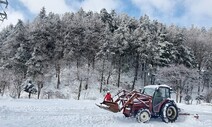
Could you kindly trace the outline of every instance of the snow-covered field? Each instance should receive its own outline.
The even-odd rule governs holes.
[[[23,99],[16,99],[0,98],[0,127],[142,127],[202,127],[212,127],[212,106],[204,104],[198,105],[190,105],[178,104],[179,107],[184,109],[184,112],[188,112],[194,114],[199,113],[199,119],[196,119],[191,116],[179,116],[177,121],[174,123],[165,123],[160,120],[162,119],[152,119],[147,123],[137,123],[136,118],[125,118],[122,113],[113,113],[99,108],[94,104],[100,102],[100,100],[79,100],[81,101],[73,100],[60,100],[56,99],[52,100]]]

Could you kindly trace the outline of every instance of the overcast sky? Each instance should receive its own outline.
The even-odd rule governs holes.
[[[158,20],[158,21],[168,25],[173,24],[183,27],[190,27],[192,24],[199,27],[205,27],[209,28],[212,27],[212,0],[8,0],[9,4],[8,8],[5,10],[8,14],[8,19],[1,23],[0,21],[0,29],[5,26],[11,23],[16,24],[18,19],[21,19],[25,21],[33,19],[40,11],[43,6],[46,8],[47,13],[52,12],[62,14],[65,12],[75,12],[81,7],[86,11],[92,11],[99,12],[102,8],[106,8],[109,12],[113,9],[115,9],[117,13],[126,13],[132,17],[139,19],[139,17],[145,14],[149,15],[152,20]],[[0,9],[2,13],[4,7],[2,4]]]

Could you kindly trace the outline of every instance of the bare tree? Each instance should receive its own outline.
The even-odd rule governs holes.
[[[188,85],[192,85],[195,83],[191,83],[191,81],[198,80],[198,72],[195,70],[189,69],[182,65],[175,66],[173,65],[169,67],[160,68],[158,71],[157,78],[157,79],[159,82],[169,84],[173,87],[176,92],[176,101],[181,103],[183,95],[183,91],[185,90],[187,84]]]
[[[15,82],[13,83],[14,85],[14,89],[15,87],[17,97],[20,98],[21,93],[24,87],[23,83],[24,81],[24,76],[23,75],[19,75],[17,74],[13,77],[16,79],[12,82]]]
[[[10,84],[10,79],[9,81],[11,74],[10,76],[11,73],[5,68],[1,67],[0,70],[1,71],[0,76],[0,90],[1,96],[3,96],[7,87],[8,89]]]
[[[206,31],[205,32],[204,27],[202,30],[193,26],[186,34],[186,44],[190,47],[194,54],[195,60],[197,64],[198,72],[200,76],[199,75],[199,79],[200,81],[201,79],[202,71],[205,67],[206,62],[207,64],[208,55],[209,55],[208,51],[211,51],[210,46],[208,42],[208,39]],[[199,95],[201,91],[201,86],[202,84],[199,80],[198,88],[198,95]]]

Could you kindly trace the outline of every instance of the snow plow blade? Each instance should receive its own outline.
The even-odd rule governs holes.
[[[115,113],[119,112],[119,107],[117,103],[115,102],[110,102],[104,101],[104,102],[100,104],[96,104],[97,106],[101,108],[112,112]]]

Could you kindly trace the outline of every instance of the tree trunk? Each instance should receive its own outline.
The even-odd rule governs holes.
[[[55,68],[56,66],[56,71],[57,83],[57,87],[55,88],[59,89],[60,83],[60,73],[61,71],[59,61],[57,64],[56,62]]]
[[[7,84],[3,85],[2,93],[2,97],[3,96],[5,92],[6,85]]]
[[[202,92],[203,92],[205,87],[205,83],[203,83],[203,87],[201,91]]]
[[[29,91],[29,95],[28,96],[30,100],[31,97],[31,93]]]
[[[193,91],[193,86],[191,86],[190,89],[191,90],[190,94],[192,95]]]
[[[152,66],[150,70],[150,84],[153,85],[155,84],[155,68],[153,64],[152,65]]]
[[[57,82],[57,89],[59,89],[60,85],[60,72],[58,73]]]
[[[111,71],[109,71],[106,83],[108,85],[109,84],[109,80],[111,75]]]
[[[181,79],[180,82],[180,92],[179,90],[180,94],[180,98],[179,103],[181,103],[182,102],[183,92],[185,88],[187,80],[190,78],[188,77],[184,77],[186,78],[182,81]]]
[[[88,59],[88,63],[87,74],[86,81],[85,90],[89,89],[88,88],[89,77],[90,71],[90,63]]]
[[[178,102],[179,98],[178,100],[179,94],[179,86],[177,85],[176,97],[176,101],[178,104]]]
[[[82,79],[80,79],[80,83],[79,88],[77,100],[78,99],[79,101],[81,92],[82,84]]]
[[[143,86],[146,86],[146,63],[144,61],[142,64],[142,70],[141,77],[143,80]]]
[[[104,77],[105,63],[105,58],[103,58],[102,70],[101,77],[100,90],[100,94],[102,91],[102,89]]]
[[[201,83],[201,62],[199,62],[198,73],[199,71],[199,79],[197,92],[199,96],[200,95]]]
[[[189,91],[189,86],[186,86],[185,93],[187,96]]]
[[[198,84],[198,88],[197,92],[199,96],[200,94],[200,89],[201,81],[200,83],[201,77],[200,78],[201,74],[200,76],[201,73],[199,69],[199,80]]]
[[[136,80],[137,80],[138,71],[139,65],[139,53],[137,53],[136,57],[135,66],[135,70],[133,83],[131,91],[132,90],[134,90]]]
[[[77,79],[79,80],[80,79],[79,76],[79,59],[77,57]]]
[[[17,94],[18,92],[18,100],[20,98],[21,92],[21,82],[18,87]]]
[[[118,69],[118,81],[117,86],[119,89],[120,84],[120,80],[121,72],[121,56],[119,56]]]
[[[110,77],[112,74],[112,63],[111,61],[109,68],[109,70],[106,83],[108,86],[110,78]],[[107,57],[107,59],[108,59],[108,58]]]
[[[21,92],[19,92],[18,95],[18,100],[20,98]]]
[[[95,68],[95,56],[93,56],[92,65],[93,71]]]
[[[22,88],[21,87],[22,81],[23,81],[19,76],[20,79],[15,80],[14,84],[16,91],[18,99],[20,98]]]
[[[144,68],[143,66],[144,70],[143,71],[143,78],[144,86],[148,85],[147,84],[147,76],[146,63],[143,63]]]
[[[182,96],[183,98],[182,94],[183,90],[181,88],[180,92],[179,96],[180,94],[180,97],[179,100],[180,98],[179,103],[183,102],[182,101]]]
[[[40,98],[40,92],[42,91],[38,90],[37,100],[38,99]]]
[[[41,90],[43,87],[43,81],[38,81],[37,86],[38,84],[38,95],[37,97],[39,100],[40,96]]]
[[[7,82],[5,81],[1,81],[2,88],[1,95],[2,97],[4,94]]]

